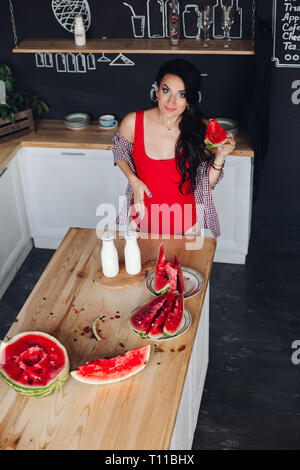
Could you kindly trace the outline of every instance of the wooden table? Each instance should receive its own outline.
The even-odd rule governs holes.
[[[163,240],[167,259],[172,259],[175,252],[182,264],[198,270],[204,276],[204,288],[199,294],[184,302],[192,317],[192,325],[185,334],[170,341],[150,342],[141,339],[129,330],[127,322],[131,312],[137,306],[152,297],[146,290],[144,280],[124,289],[109,289],[101,287],[98,281],[99,276],[101,243],[94,229],[70,228],[7,334],[5,340],[22,331],[34,330],[47,332],[58,338],[67,349],[72,369],[90,360],[122,354],[127,350],[151,343],[151,356],[144,370],[128,379],[114,384],[99,386],[83,384],[70,377],[63,389],[51,396],[39,399],[20,396],[0,379],[0,449],[131,449],[179,449],[190,448],[195,427],[204,383],[208,358],[208,285],[216,244],[214,239],[206,238],[202,250],[185,250],[186,239],[178,240]],[[139,239],[143,264],[156,258],[161,240]],[[91,326],[93,318],[100,314],[105,316],[105,321],[101,323],[101,334],[105,339],[97,341],[83,328]],[[123,261],[124,239],[116,239],[115,243],[119,251],[120,261]],[[117,311],[121,318],[114,318]]]

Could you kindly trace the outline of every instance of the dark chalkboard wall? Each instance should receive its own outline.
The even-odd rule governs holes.
[[[202,73],[209,74],[203,80],[201,107],[207,116],[231,117],[241,123],[248,122],[255,149],[255,179],[256,197],[253,208],[253,219],[255,223],[271,225],[275,227],[300,225],[299,201],[300,195],[299,175],[300,171],[300,140],[299,125],[300,115],[299,68],[277,68],[272,60],[273,43],[272,36],[272,0],[256,0],[257,28],[257,53],[255,59],[251,56],[221,56],[187,55],[181,56],[196,64]],[[127,55],[136,65],[132,67],[112,67],[97,62],[97,69],[84,74],[58,73],[54,69],[36,68],[34,54],[12,54],[13,40],[8,0],[0,0],[0,61],[12,67],[18,89],[30,89],[47,101],[52,110],[44,117],[60,119],[68,112],[87,111],[95,120],[101,113],[112,112],[121,118],[130,111],[151,106],[149,93],[159,66],[174,55]],[[13,0],[18,37],[19,41],[26,38],[53,37],[72,37],[59,24],[52,13],[51,0]],[[92,21],[86,37],[132,37],[130,10],[119,0],[89,0]],[[243,38],[251,37],[252,0],[240,0],[239,4],[243,9]],[[146,0],[128,0],[138,14],[146,14]],[[204,4],[202,0],[180,2],[182,11],[187,3]],[[110,54],[109,58],[114,59],[117,54]],[[229,4],[232,0],[224,0],[224,4]]]
[[[57,72],[55,68],[36,68],[35,54],[12,54],[13,41],[8,0],[0,0],[0,30],[2,39],[0,45],[0,60],[12,67],[18,88],[32,90],[49,104],[51,111],[43,117],[61,119],[67,113],[77,111],[88,112],[94,120],[101,114],[109,112],[116,114],[120,118],[130,111],[151,106],[150,91],[158,66],[175,56],[155,54],[157,55],[126,54],[128,58],[134,62],[136,66],[110,66],[106,63],[96,62],[96,70],[90,70],[85,73],[69,73]],[[198,66],[201,73],[207,73],[208,77],[203,78],[202,100],[201,107],[206,115],[230,117],[241,123],[245,122],[245,113],[253,60],[252,56],[226,56],[180,55]],[[13,0],[18,39],[33,38],[70,37],[74,36],[61,26],[53,14],[50,0]],[[88,0],[91,13],[91,24],[86,37],[94,37],[132,37],[131,14],[130,9],[122,4],[122,0]],[[239,4],[243,9],[243,38],[251,37],[251,0],[240,0]],[[146,0],[131,0],[127,2],[132,5],[137,14],[146,14]],[[201,7],[205,2],[201,0],[196,2],[182,0],[180,4],[182,12],[187,4],[196,3]],[[105,54],[113,61],[117,54]],[[101,54],[95,54],[95,59],[101,58]],[[224,0],[224,4],[230,4],[231,0]]]

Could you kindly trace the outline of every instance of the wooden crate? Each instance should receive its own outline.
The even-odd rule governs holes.
[[[15,123],[11,122],[10,118],[3,120],[0,119],[0,143],[8,141],[15,138],[26,134],[34,130],[34,123],[31,108],[23,111],[16,114],[15,117]]]

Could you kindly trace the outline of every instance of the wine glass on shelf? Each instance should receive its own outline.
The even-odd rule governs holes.
[[[231,41],[230,37],[229,36],[232,25],[234,22],[234,14],[233,7],[231,6],[224,6],[223,8],[222,27],[222,28],[225,33],[225,40],[227,41]],[[225,43],[224,48],[230,48],[229,44]]]
[[[212,7],[208,4],[201,12],[201,20],[200,18],[201,24],[201,29],[203,29],[204,33],[204,37],[205,43],[204,41],[203,47],[208,47],[207,41],[210,41],[209,34],[209,30],[213,20],[213,16]]]

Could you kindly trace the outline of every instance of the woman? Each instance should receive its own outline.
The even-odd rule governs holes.
[[[186,234],[205,228],[210,229],[214,237],[218,237],[220,233],[218,218],[210,191],[222,179],[225,157],[235,149],[235,142],[232,135],[228,133],[227,142],[216,150],[215,156],[205,147],[204,140],[206,129],[206,122],[197,107],[198,97],[201,81],[200,73],[194,65],[184,60],[177,59],[164,64],[160,69],[156,78],[156,106],[150,109],[129,113],[122,121],[119,132],[113,138],[114,165],[118,165],[128,179],[126,206],[121,212],[118,223],[126,224],[130,216],[140,230],[152,233]]]

